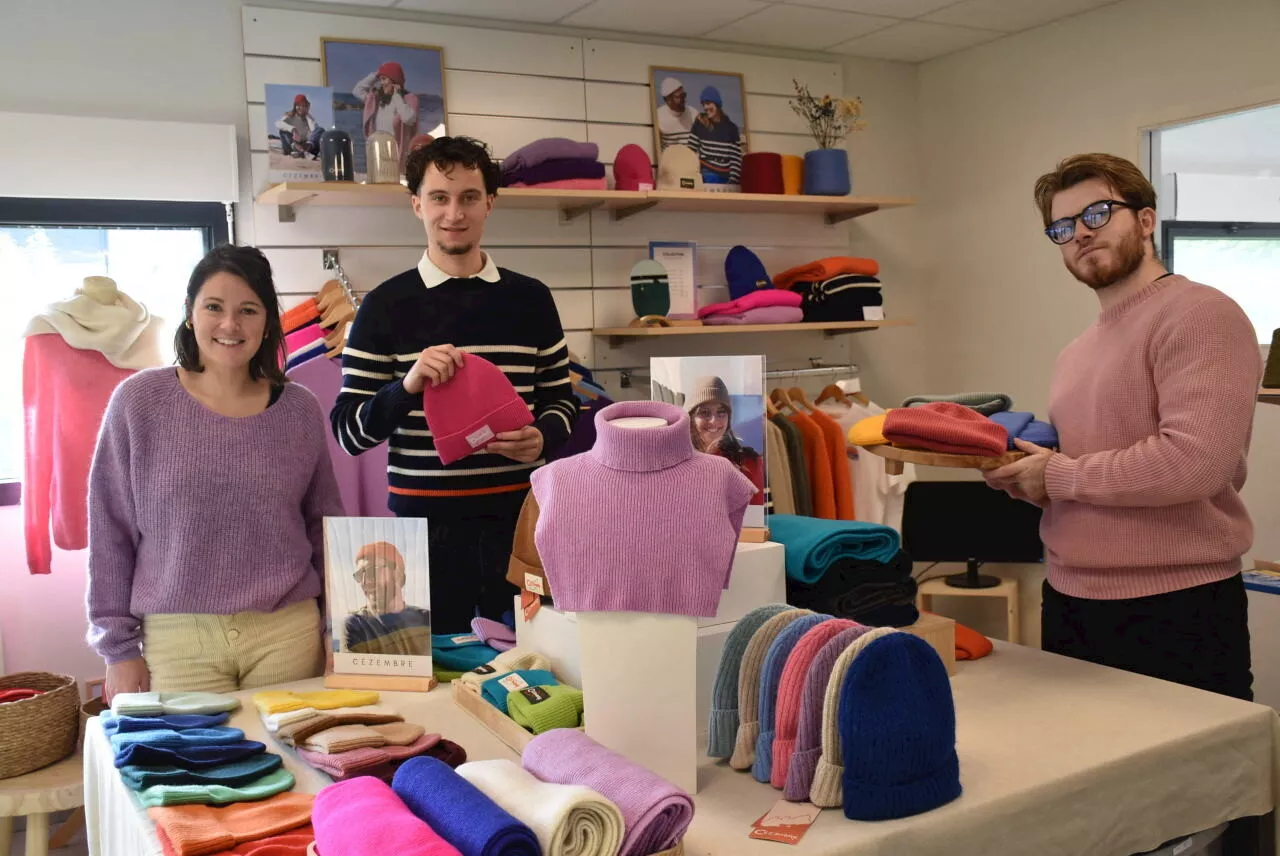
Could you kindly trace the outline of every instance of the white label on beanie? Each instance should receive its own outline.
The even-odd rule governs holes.
[[[654,185],[650,182],[640,182],[638,186],[638,191],[650,191],[654,190]]]
[[[878,321],[885,320],[884,310],[883,306],[867,306],[863,308],[864,321]]]
[[[451,642],[455,644],[464,644],[481,641],[479,637],[475,635],[463,635],[461,636],[457,636],[451,637]]]
[[[542,578],[532,573],[526,572],[524,576],[525,589],[530,592],[540,595],[546,595],[544,583]]]
[[[519,674],[514,673],[498,679],[498,683],[512,693],[530,686]]]
[[[486,424],[464,438],[473,449],[478,448],[494,438],[495,434],[491,428]]]

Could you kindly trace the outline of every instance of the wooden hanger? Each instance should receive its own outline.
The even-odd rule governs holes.
[[[338,325],[354,319],[356,311],[353,305],[343,296],[341,300],[333,305],[327,310],[323,312],[320,322],[321,326],[332,329]]]
[[[815,411],[817,408],[810,402],[802,389],[799,386],[790,388],[787,392],[793,402],[798,401],[803,408],[809,411]]]
[[[318,309],[323,313],[333,306],[338,301],[345,300],[345,294],[340,282],[334,278],[325,282],[318,290],[315,297]]]
[[[785,410],[789,409],[794,412],[798,412],[798,408],[793,403],[786,390],[779,388],[775,388],[771,392],[769,397],[774,405],[780,410]]]
[[[770,396],[766,396],[764,399],[766,416],[771,419],[779,414],[780,412]]]
[[[325,337],[325,345],[330,349],[326,351],[326,357],[333,358],[340,356],[345,345],[350,324],[350,321],[343,321],[335,330]]]
[[[820,404],[825,401],[834,399],[842,404],[849,405],[849,398],[839,386],[833,383],[824,387],[815,400],[815,403]]]
[[[583,380],[583,376],[572,370],[570,371],[571,385],[574,392],[587,398],[594,400],[599,396],[593,391],[579,385],[579,382]]]

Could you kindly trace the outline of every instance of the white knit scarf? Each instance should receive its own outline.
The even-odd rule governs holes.
[[[151,315],[146,307],[130,298],[118,289],[114,281],[106,277],[87,277],[71,299],[52,304],[29,322],[24,336],[57,333],[74,349],[99,351],[117,368],[138,370],[162,365],[157,336],[159,319]]]

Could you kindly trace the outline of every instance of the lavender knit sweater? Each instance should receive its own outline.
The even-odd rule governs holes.
[[[342,505],[330,462],[316,397],[297,384],[287,384],[278,400],[262,413],[241,419],[222,416],[201,405],[181,385],[173,367],[143,371],[119,384],[106,410],[90,474],[89,527],[88,641],[110,665],[141,654],[141,616],[172,613],[230,614],[242,611],[273,611],[294,602],[317,597],[323,592],[323,517],[342,515]]]

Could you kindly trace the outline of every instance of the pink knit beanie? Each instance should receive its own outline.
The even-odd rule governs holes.
[[[464,352],[463,364],[449,381],[434,387],[427,385],[423,392],[423,407],[426,421],[433,434],[435,446],[442,464],[447,465],[487,446],[499,433],[516,430],[534,422],[531,412],[502,371],[484,358]]]
[[[804,682],[810,666],[823,646],[834,637],[844,631],[861,625],[846,619],[830,619],[808,630],[800,639],[788,657],[781,676],[777,697],[775,719],[775,734],[770,782],[774,788],[781,789],[785,784],[792,754],[795,748]]]

